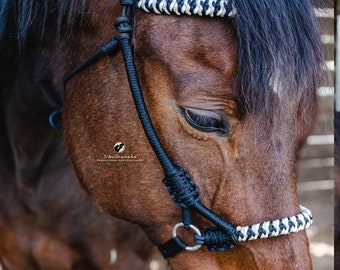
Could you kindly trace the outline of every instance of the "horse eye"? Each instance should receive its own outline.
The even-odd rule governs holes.
[[[184,117],[189,124],[196,129],[201,131],[204,132],[215,132],[221,135],[228,135],[230,132],[229,124],[228,126],[223,120],[221,120],[211,117],[197,114],[187,109],[182,109]]]

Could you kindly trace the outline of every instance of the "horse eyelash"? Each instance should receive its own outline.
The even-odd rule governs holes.
[[[221,120],[216,119],[212,117],[205,116],[196,114],[191,111],[187,109],[182,108],[182,112],[184,116],[184,117],[189,124],[196,129],[203,132],[215,132],[221,135],[227,136],[230,132],[229,125],[228,125]]]

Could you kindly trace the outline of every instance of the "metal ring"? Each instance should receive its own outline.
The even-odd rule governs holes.
[[[172,234],[174,238],[177,237],[177,229],[181,227],[184,227],[184,225],[183,223],[179,223],[175,225],[172,231]],[[195,246],[188,246],[184,249],[188,251],[193,251],[198,250],[201,246],[202,245],[197,245]],[[189,225],[190,229],[191,229],[197,234],[201,236],[201,234],[200,230],[196,227],[193,225],[191,224]]]
[[[57,114],[61,114],[63,110],[62,109],[58,109],[54,111],[50,114],[49,119],[50,126],[55,129],[59,129],[63,128],[63,125],[61,124],[57,124],[54,122],[54,118]]]

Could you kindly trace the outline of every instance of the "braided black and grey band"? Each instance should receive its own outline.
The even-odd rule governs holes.
[[[138,0],[136,4],[137,8],[141,9],[147,12],[153,12],[157,14],[161,14],[188,15],[194,15],[216,17],[226,17],[224,16],[232,17],[236,15],[237,11],[234,5],[233,0]]]
[[[264,222],[248,226],[241,227],[241,226],[236,227],[238,241],[243,241],[254,240],[262,238],[267,238],[276,236],[289,234],[293,232],[297,232],[306,229],[310,227],[313,221],[312,214],[310,210],[300,205],[301,212],[294,216],[279,219],[271,221]]]

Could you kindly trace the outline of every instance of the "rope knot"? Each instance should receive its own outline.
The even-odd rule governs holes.
[[[130,21],[129,17],[124,16],[120,16],[122,17],[119,17],[115,20],[114,25],[116,29],[119,33],[116,37],[117,40],[125,39],[130,37],[130,32],[132,32],[134,28]]]
[[[206,232],[201,233],[201,235],[195,234],[194,239],[195,237],[195,243],[198,245],[206,245],[210,251],[227,251],[235,247],[236,243],[238,242],[236,234],[236,230],[233,230],[229,232],[227,232],[217,227],[212,227],[205,231]]]
[[[197,186],[192,179],[189,174],[178,165],[175,165],[176,171],[172,175],[167,175],[163,182],[166,186],[169,193],[177,205],[183,208],[187,208],[191,206],[199,200],[199,191]]]

